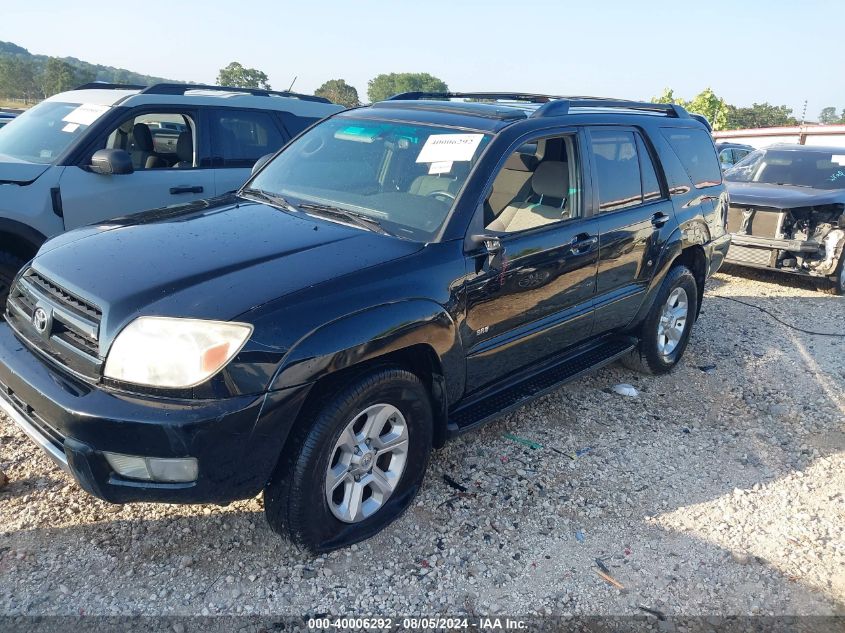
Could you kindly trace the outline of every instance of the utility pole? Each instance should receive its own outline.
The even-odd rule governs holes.
[[[802,112],[801,123],[801,127],[805,124],[808,101],[805,99]]]

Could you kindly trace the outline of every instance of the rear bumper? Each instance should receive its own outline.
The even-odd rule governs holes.
[[[71,474],[83,489],[95,496],[114,503],[141,501],[180,503],[225,503],[257,494],[271,475],[288,433],[309,389],[308,385],[257,395],[211,400],[175,400],[119,393],[80,381],[42,360],[17,339],[7,324],[0,322],[0,408],[62,468]],[[104,451],[152,457],[195,457],[199,464],[198,480],[190,483],[159,483],[124,479],[113,472],[103,455]]]

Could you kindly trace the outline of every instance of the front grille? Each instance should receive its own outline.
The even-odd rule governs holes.
[[[785,211],[762,209],[737,205],[730,205],[728,213],[728,221],[727,228],[729,232],[738,234],[772,238],[783,238],[783,226],[786,215]]]
[[[776,251],[770,249],[753,247],[736,244],[732,244],[729,249],[726,259],[730,261],[760,266],[773,267]]]
[[[96,306],[76,296],[32,269],[28,269],[10,291],[7,313],[9,323],[17,333],[34,347],[60,364],[85,377],[98,379],[102,360],[99,355],[99,333],[102,311]]]

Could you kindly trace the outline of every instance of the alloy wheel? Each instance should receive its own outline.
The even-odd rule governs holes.
[[[670,294],[662,309],[658,324],[657,344],[659,353],[665,356],[672,354],[679,344],[684,333],[688,317],[689,303],[686,291],[681,287],[676,287]]]

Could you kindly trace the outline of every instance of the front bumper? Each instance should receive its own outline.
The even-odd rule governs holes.
[[[707,252],[707,259],[709,263],[709,267],[707,273],[708,278],[717,272],[725,260],[731,246],[732,235],[727,233],[717,238],[713,239],[706,244]]]
[[[0,323],[0,408],[63,469],[70,473],[85,490],[95,496],[114,503],[141,501],[180,503],[224,503],[257,495],[272,474],[289,431],[309,390],[308,385],[263,394],[213,400],[180,400],[120,393],[84,382],[51,365],[28,349],[5,323]],[[160,483],[125,479],[115,474],[104,458],[102,451],[162,458],[195,457],[199,464],[198,480],[188,483]]]

